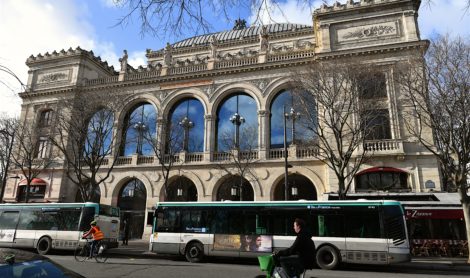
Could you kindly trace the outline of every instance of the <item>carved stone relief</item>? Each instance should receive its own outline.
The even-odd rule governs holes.
[[[48,73],[41,73],[38,75],[37,82],[39,84],[56,83],[54,82],[68,81],[69,79],[70,74],[70,70],[63,70],[61,71],[54,72]]]
[[[163,103],[166,98],[168,97],[169,93],[168,91],[162,91],[157,94],[157,98],[159,99],[160,103]]]
[[[249,82],[253,84],[257,87],[262,91],[266,88],[269,83],[269,79],[258,79],[256,80],[252,80]]]
[[[387,22],[354,27],[346,28],[337,30],[337,34],[338,42],[344,42],[361,40],[370,39],[374,39],[379,37],[394,36],[399,36],[398,26],[398,22],[394,21],[392,22]]]

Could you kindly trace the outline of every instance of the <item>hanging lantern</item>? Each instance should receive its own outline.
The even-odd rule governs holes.
[[[294,184],[291,188],[291,195],[293,196],[297,196],[298,194],[298,189]]]
[[[233,186],[231,188],[231,196],[237,196],[238,194],[238,192],[237,187]]]

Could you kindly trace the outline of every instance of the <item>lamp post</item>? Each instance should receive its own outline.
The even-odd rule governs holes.
[[[245,123],[245,119],[238,113],[238,94],[237,97],[237,105],[236,103],[237,110],[230,118],[231,123],[235,125],[235,147],[238,151],[239,149],[239,133],[240,125],[244,123]]]
[[[184,132],[183,150],[187,152],[189,148],[189,130],[194,127],[194,123],[189,119],[189,100],[187,100],[187,108],[186,115],[179,123],[179,125],[183,128]]]
[[[292,106],[289,113],[287,113],[287,119],[291,119],[292,121],[292,144],[296,145],[295,144],[295,124],[296,120],[300,118],[300,113],[295,111],[295,110]]]
[[[136,123],[133,126],[133,127],[137,132],[138,133],[137,138],[137,142],[136,153],[140,155],[142,155],[142,148],[144,136],[144,131],[145,133],[148,129],[148,127],[144,122],[144,109],[142,106],[141,111],[140,120]]]
[[[234,143],[237,153],[237,160],[239,163],[240,153],[240,148],[239,139],[240,133],[239,135],[240,129],[240,125],[244,123],[245,123],[245,119],[238,113],[239,101],[239,97],[237,94],[236,99],[236,112],[230,118],[231,123],[235,125],[235,145]],[[242,196],[243,189],[242,191],[243,182],[243,178],[240,174],[240,183],[239,188],[240,188],[239,192],[240,196],[240,201],[242,201]]]
[[[285,200],[288,200],[288,196],[289,192],[288,187],[288,168],[290,168],[293,166],[288,164],[287,151],[288,153],[287,146],[287,120],[290,119],[292,120],[292,144],[295,144],[295,122],[299,117],[300,119],[300,114],[299,112],[295,112],[295,110],[292,106],[289,113],[286,112],[286,108],[284,104],[283,109],[283,128],[284,150],[284,177],[285,175],[284,184],[285,188],[284,189],[285,196]],[[292,188],[293,192],[294,194],[294,188]],[[296,193],[297,192],[297,188],[295,188]]]
[[[137,142],[136,153],[140,155],[142,155],[143,136],[145,136],[142,134],[148,130],[148,127],[142,121],[138,121],[140,122],[135,123],[133,127],[137,132],[138,133]]]

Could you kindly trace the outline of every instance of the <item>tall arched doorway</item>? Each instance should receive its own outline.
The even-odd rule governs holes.
[[[219,188],[217,192],[217,201],[229,200],[234,201],[254,201],[254,192],[252,187],[250,183],[245,179],[238,176],[231,176],[222,183]],[[242,181],[241,191],[240,189],[241,181]]]
[[[197,193],[197,189],[193,182],[189,179],[183,176],[181,176],[169,184],[168,190],[167,201],[197,201],[198,197]]]
[[[308,179],[304,176],[297,174],[288,175],[288,200],[297,200],[301,199],[310,200],[317,200],[317,193],[314,184]],[[274,192],[273,200],[285,200],[285,183],[283,177],[276,186]]]
[[[142,238],[144,227],[145,216],[146,202],[146,189],[144,185],[140,180],[136,179],[132,179],[124,185],[120,191],[118,198],[118,206],[121,211],[121,231],[123,228],[124,219],[126,219],[129,226],[129,239]]]

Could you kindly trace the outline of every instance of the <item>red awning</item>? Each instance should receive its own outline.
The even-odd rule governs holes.
[[[393,172],[404,173],[408,173],[405,171],[397,168],[389,167],[372,167],[374,168],[369,168],[362,171],[356,174],[357,175],[366,174],[364,173],[382,172]]]
[[[47,184],[47,182],[42,179],[38,178],[33,178],[30,184],[32,186],[46,186]],[[18,185],[20,186],[27,185],[27,181],[28,180],[24,179],[20,181]]]
[[[460,209],[406,209],[405,211],[405,215],[407,220],[412,219],[463,219],[464,217],[462,208],[458,208]]]

